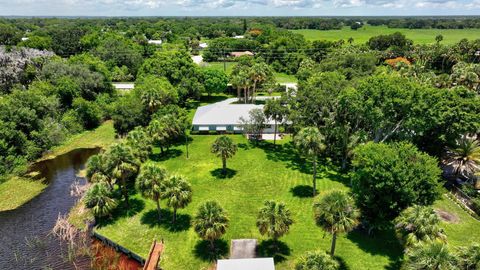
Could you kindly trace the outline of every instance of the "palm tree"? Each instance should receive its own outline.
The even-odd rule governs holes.
[[[274,145],[276,145],[276,140],[278,129],[278,121],[280,124],[283,122],[285,117],[287,113],[287,107],[283,106],[280,100],[281,99],[268,99],[264,107],[264,112],[265,116],[274,120],[275,121],[274,138]]]
[[[192,191],[190,183],[181,176],[173,175],[165,181],[163,186],[164,190],[161,197],[167,200],[167,205],[173,208],[173,223],[177,222],[176,221],[177,211],[178,208],[185,208],[192,200]]]
[[[253,101],[255,95],[256,89],[258,84],[266,81],[271,77],[273,73],[269,65],[263,62],[259,62],[261,63],[255,63],[249,70],[249,76],[248,76],[252,83],[253,88],[252,89],[252,99]]]
[[[147,107],[150,113],[151,116],[161,104],[161,93],[157,90],[159,89],[151,88],[147,88],[142,91],[141,97],[141,101],[143,105]]]
[[[110,190],[113,190],[113,185],[109,170],[107,166],[108,165],[105,156],[102,154],[98,154],[90,157],[86,164],[86,177],[89,181],[94,183],[98,183],[102,182],[108,184]]]
[[[149,162],[142,165],[140,172],[136,180],[136,187],[144,197],[148,198],[155,201],[157,206],[158,219],[159,223],[161,221],[161,217],[160,200],[163,194],[164,187],[163,185],[167,178],[167,173],[166,169],[152,162]]]
[[[164,145],[166,141],[168,138],[168,133],[167,135],[165,124],[158,120],[159,119],[155,119],[150,122],[148,127],[147,128],[147,132],[154,142],[160,144],[161,153],[163,154],[164,152]]]
[[[321,151],[325,149],[324,141],[324,137],[316,127],[306,127],[301,130],[295,137],[295,144],[301,153],[306,156],[312,160],[313,168],[313,196],[317,195],[316,194],[316,176],[317,158]]]
[[[151,152],[152,147],[151,142],[151,137],[145,132],[143,128],[139,127],[136,127],[136,128],[128,133],[126,137],[126,142],[134,151],[134,153],[138,159],[142,162],[146,161]]]
[[[409,247],[416,245],[421,242],[437,240],[446,241],[446,236],[440,226],[440,219],[432,207],[415,205],[404,210],[395,221],[395,228],[397,236],[401,243]]]
[[[480,269],[480,244],[473,244],[467,247],[462,247],[458,248],[457,255],[459,268],[463,270],[469,270]]]
[[[462,136],[456,143],[454,147],[449,149],[448,154],[448,165],[453,166],[455,174],[458,176],[463,176],[469,179],[477,172],[480,170],[480,142],[476,139],[465,136]]]
[[[112,198],[112,194],[108,187],[107,187],[105,183],[94,183],[87,191],[85,195],[84,200],[86,207],[92,209],[93,213],[96,217],[101,217],[109,215],[116,208],[118,204],[116,200]]]
[[[458,269],[456,259],[454,255],[449,251],[447,245],[441,242],[431,242],[425,244],[419,245],[407,252],[406,260],[404,265],[404,269],[409,270],[414,270],[423,269],[428,270],[432,269],[437,270],[453,270]]]
[[[306,255],[301,257],[295,266],[295,270],[335,270],[339,269],[339,263],[329,255],[322,251],[315,251],[313,252],[307,252]]]
[[[285,204],[281,202],[279,203],[271,200],[269,201],[265,201],[264,205],[259,211],[256,224],[259,230],[260,234],[270,236],[276,244],[278,238],[288,233],[290,227],[293,223],[289,209],[287,209]]]
[[[352,198],[347,193],[343,191],[334,190],[322,197],[320,201],[314,203],[314,211],[316,223],[326,231],[332,234],[332,241],[330,254],[333,256],[335,251],[337,234],[339,233],[348,232],[354,229],[359,224],[359,213]]]
[[[248,93],[252,83],[249,77],[248,71],[243,68],[239,70],[237,74],[232,74],[231,78],[231,82],[234,87],[237,88],[237,96],[240,101],[240,94],[243,89],[244,97],[244,102],[246,105],[248,98]]]
[[[111,146],[109,150],[105,153],[107,162],[107,166],[111,171],[112,176],[119,181],[127,208],[129,208],[129,202],[127,184],[127,178],[128,178],[138,172],[139,163],[134,154],[132,149],[124,143],[118,143]]]
[[[220,206],[218,202],[214,201],[207,201],[199,207],[198,213],[194,219],[193,224],[195,232],[204,240],[208,241],[212,250],[214,249],[214,241],[222,237],[226,232],[227,227],[228,229],[229,219],[224,209]]]
[[[232,139],[226,136],[219,136],[212,145],[211,148],[211,152],[215,154],[222,159],[222,165],[223,174],[226,175],[227,171],[226,163],[227,159],[232,157],[236,154],[237,150],[237,146],[233,141]]]

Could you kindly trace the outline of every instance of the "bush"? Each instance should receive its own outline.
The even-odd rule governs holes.
[[[82,98],[76,98],[73,102],[73,107],[80,121],[85,129],[93,129],[99,126],[101,122],[102,117],[100,109],[96,103],[88,101]]]

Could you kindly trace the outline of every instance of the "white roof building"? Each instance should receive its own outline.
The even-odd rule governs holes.
[[[257,108],[263,109],[263,105],[247,104],[231,104],[239,100],[236,98],[230,98],[223,101],[208,105],[199,107],[196,112],[193,119],[193,130],[198,131],[225,131],[242,132],[242,126],[240,122],[240,118],[248,119],[250,110]],[[267,133],[274,133],[271,125],[275,125],[275,121],[269,120],[266,124],[271,126],[264,131]],[[266,97],[257,97],[258,100],[266,99]]]
[[[233,38],[238,39],[244,39],[245,38],[244,35],[236,35],[238,36],[234,36]]]
[[[199,47],[203,49],[208,47],[208,44],[206,43],[201,43],[200,42]]]
[[[218,260],[217,265],[217,270],[275,270],[274,262],[273,258],[251,258],[247,259],[236,259]]]
[[[134,83],[114,83],[116,82],[112,83],[114,87],[118,90],[130,90],[134,89]]]
[[[162,44],[162,40],[148,40],[148,44],[161,45]]]

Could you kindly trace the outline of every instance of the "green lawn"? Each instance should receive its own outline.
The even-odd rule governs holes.
[[[219,70],[226,70],[227,75],[231,74],[233,67],[237,64],[234,62],[225,62],[225,67],[223,62],[208,62],[207,64],[206,62],[204,67],[208,67]],[[289,74],[275,72],[275,77],[277,82],[280,83],[295,83],[297,82],[297,78],[293,75],[287,75]]]
[[[178,173],[187,177],[193,186],[193,202],[185,209],[179,210],[180,218],[179,225],[173,228],[169,221],[171,212],[165,211],[164,216],[168,216],[160,225],[156,221],[155,204],[151,201],[145,200],[137,194],[132,194],[133,210],[127,213],[123,209],[116,213],[113,219],[100,225],[97,231],[143,256],[147,256],[153,238],[165,240],[166,248],[161,265],[166,269],[206,269],[210,264],[197,249],[201,242],[189,224],[199,205],[207,200],[218,200],[228,212],[231,222],[227,233],[223,238],[226,245],[231,239],[244,238],[256,238],[262,241],[266,239],[259,234],[255,224],[256,214],[264,200],[271,199],[285,202],[293,213],[295,222],[289,234],[281,239],[285,245],[285,260],[277,263],[277,269],[292,269],[296,258],[309,250],[328,250],[332,238],[316,226],[313,220],[312,198],[304,195],[311,183],[310,167],[295,154],[290,143],[284,141],[283,146],[274,151],[269,142],[256,147],[252,146],[240,135],[231,136],[240,146],[237,155],[228,162],[231,177],[226,179],[217,178],[221,161],[208,151],[216,136],[196,135],[190,145],[190,158],[186,159],[184,146],[175,147],[165,156],[161,156],[156,148],[152,159],[162,164],[172,173]],[[398,268],[398,260],[403,252],[392,232],[384,232],[370,237],[360,230],[339,237],[337,255],[349,269],[373,269]],[[454,224],[443,223],[451,244],[462,245],[470,241],[480,241],[480,235],[472,233],[480,224],[448,199],[442,199],[436,203],[435,207],[443,209],[459,217],[459,222]],[[318,187],[320,194],[325,191],[335,189],[348,189],[345,184],[349,180],[328,166],[321,166]]]
[[[23,178],[18,177],[14,177],[3,183],[0,186],[0,212],[15,209],[29,201],[42,192],[46,185],[40,181],[36,181],[30,180]]]
[[[385,26],[374,26],[366,25],[356,31],[346,27],[340,30],[312,30],[308,29],[296,30],[292,30],[293,32],[303,34],[307,40],[313,41],[314,40],[325,40],[336,41],[342,39],[346,41],[351,37],[353,38],[355,43],[360,44],[366,43],[370,37],[382,34],[390,34],[396,32],[400,32],[404,34],[409,38],[413,40],[415,44],[426,44],[435,43],[435,37],[440,34],[444,36],[443,44],[452,44],[457,42],[464,38],[471,39],[475,39],[480,37],[480,29],[411,29],[389,28]]]

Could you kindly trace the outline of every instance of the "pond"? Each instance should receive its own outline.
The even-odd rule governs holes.
[[[99,152],[99,148],[91,149],[78,149],[52,159],[41,161],[32,165],[31,170],[38,171],[40,175],[49,185],[41,194],[17,209],[0,213],[0,269],[81,269],[82,264],[86,266],[90,264],[88,258],[76,263],[76,268],[68,259],[68,253],[62,243],[51,235],[51,231],[54,226],[59,215],[66,215],[74,205],[76,200],[70,193],[72,183],[78,180],[81,185],[86,184],[85,179],[77,176],[78,171],[84,168],[84,165],[89,157]]]

